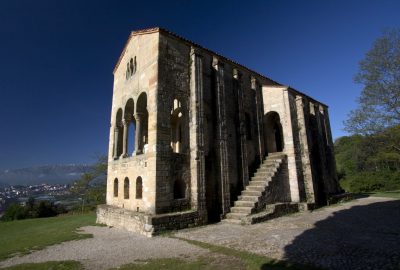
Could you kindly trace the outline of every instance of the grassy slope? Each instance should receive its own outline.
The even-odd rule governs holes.
[[[385,197],[397,199],[400,199],[400,190],[395,190],[397,191],[386,191],[378,192],[366,193],[370,196],[381,197]]]
[[[78,227],[95,224],[95,213],[86,214],[78,215],[36,219],[31,219],[7,222],[0,222],[0,261],[17,253],[26,253],[32,250],[40,249],[44,247],[66,241],[91,237],[91,235],[83,234],[79,234],[75,232]]]

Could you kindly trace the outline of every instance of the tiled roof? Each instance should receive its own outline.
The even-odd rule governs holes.
[[[267,77],[236,62],[228,58],[206,48],[205,48],[198,44],[180,36],[166,29],[158,27],[154,27],[152,28],[148,28],[135,31],[131,32],[122,52],[119,58],[113,71],[114,74],[118,67],[125,53],[127,46],[132,38],[132,37],[140,35],[148,34],[158,32],[166,34],[175,38],[190,45],[205,51],[211,54],[216,56],[221,59],[243,69],[244,69],[257,76],[269,81],[274,85],[279,86],[286,86]],[[292,87],[287,86],[292,92],[298,93],[308,98],[312,101],[316,102],[327,107],[327,105],[322,103],[303,93],[297,90]]]

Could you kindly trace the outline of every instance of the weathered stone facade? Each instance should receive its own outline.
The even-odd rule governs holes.
[[[286,210],[296,205],[298,209],[313,205],[324,205],[330,195],[340,192],[336,174],[331,133],[327,106],[290,87],[282,85],[243,66],[163,29],[154,28],[132,32],[114,71],[114,86],[111,118],[107,188],[107,204],[98,208],[98,222],[126,228],[150,236],[166,229],[183,228],[227,219],[233,221],[246,221],[254,214],[262,221],[261,213],[273,204],[287,204]]]

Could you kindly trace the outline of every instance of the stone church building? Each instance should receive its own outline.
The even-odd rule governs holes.
[[[332,139],[327,106],[293,88],[279,83],[231,60],[161,28],[153,28],[132,32],[115,67],[110,132],[106,205],[98,206],[97,221],[112,226],[121,227],[150,236],[165,230],[184,228],[219,221],[249,224],[269,219],[286,213],[326,204],[330,195],[340,192],[336,173]]]

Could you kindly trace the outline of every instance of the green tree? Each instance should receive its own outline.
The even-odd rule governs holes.
[[[26,208],[17,203],[11,203],[6,209],[4,214],[2,218],[2,220],[7,221],[15,220],[24,219],[27,217],[27,213]]]
[[[393,146],[400,141],[400,125],[386,129],[382,132],[378,132],[371,135],[354,135],[347,137],[338,138],[335,142],[335,154],[337,165],[338,173],[342,187],[347,191],[358,192],[395,190],[400,189],[400,152]]]
[[[386,32],[379,38],[374,43],[371,50],[366,53],[365,58],[359,63],[359,70],[355,77],[356,82],[365,85],[358,100],[359,107],[349,113],[349,119],[344,122],[345,130],[352,134],[360,134],[369,135],[400,124],[400,29],[395,29]],[[399,144],[394,145],[400,150]]]
[[[97,205],[105,203],[106,189],[106,185],[104,180],[107,174],[107,156],[99,156],[98,160],[91,171],[83,174],[79,179],[75,181],[71,188],[71,191],[82,198],[82,205],[78,208],[85,209],[95,209]],[[94,181],[99,182],[97,184],[93,184]],[[97,181],[96,180],[101,180]]]

